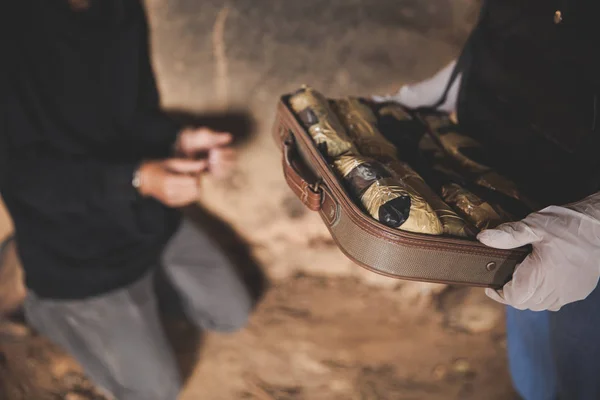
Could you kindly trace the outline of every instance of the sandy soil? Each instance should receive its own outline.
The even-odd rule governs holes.
[[[183,368],[189,376],[188,384],[181,400],[205,399],[216,400],[248,399],[267,400],[393,400],[425,399],[429,400],[470,399],[505,400],[514,399],[505,368],[505,345],[500,308],[484,299],[480,291],[460,289],[450,291],[428,304],[407,301],[401,290],[374,290],[351,278],[328,279],[300,275],[275,285],[266,295],[246,329],[234,335],[201,335],[185,322],[169,323],[169,330]],[[72,361],[40,339],[14,327],[11,334],[6,327],[0,334],[0,387],[0,398],[8,400],[59,399],[99,399],[81,376]],[[477,313],[470,312],[468,307],[474,307]]]

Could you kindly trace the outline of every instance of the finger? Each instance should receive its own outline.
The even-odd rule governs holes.
[[[512,249],[540,241],[540,237],[532,230],[530,226],[523,222],[516,222],[503,224],[494,229],[483,230],[477,237],[479,241],[487,246],[500,249]]]
[[[237,156],[237,151],[231,148],[227,147],[219,147],[221,148],[216,148],[212,149],[209,153],[209,157],[218,158],[230,158],[235,159]]]
[[[211,166],[216,164],[229,162],[232,163],[236,161],[237,157],[237,153],[235,150],[228,148],[218,148],[210,151],[209,156],[209,163]]]
[[[537,266],[541,265],[539,258],[535,252],[527,256],[523,262],[516,268],[511,281],[506,284],[503,289],[503,296],[507,303],[516,308],[521,309],[526,309],[536,301],[534,297],[536,293],[540,295],[539,291],[540,287],[543,282],[544,277],[540,270]]]
[[[489,288],[488,288],[486,289],[485,290],[485,294],[490,298],[495,301],[506,305],[507,303],[506,301],[499,292],[493,289]]]
[[[552,305],[548,307],[548,310],[551,311],[555,312],[560,311],[563,305],[560,299],[556,299]]]
[[[198,128],[200,129],[191,130],[186,133],[182,139],[182,145],[185,151],[190,152],[196,152],[207,151],[216,147],[224,146],[230,144],[233,139],[232,134],[221,132],[216,132],[207,128]]]
[[[543,301],[540,302],[535,304],[531,304],[529,308],[530,310],[535,311],[545,311],[550,310],[553,306],[557,305],[557,300],[558,296],[555,294],[551,294],[553,295],[546,296]]]
[[[199,185],[199,176],[183,175],[172,175],[170,179],[170,184],[174,187],[178,188],[182,190],[196,190]]]
[[[184,174],[194,174],[199,173],[207,169],[209,164],[207,160],[200,160],[178,159],[174,158],[174,159],[165,160],[164,165],[168,170],[175,173]]]
[[[167,183],[168,190],[173,194],[189,193],[197,190],[198,184],[197,182],[198,180],[196,176],[186,175],[171,175]]]
[[[200,189],[199,180],[197,177],[176,175],[170,177],[168,183],[166,191],[166,196],[172,204],[181,205],[189,204],[195,201],[199,198]]]
[[[209,163],[211,172],[220,177],[228,175],[235,166],[236,165],[237,153],[231,149],[215,149],[210,152],[209,157]]]

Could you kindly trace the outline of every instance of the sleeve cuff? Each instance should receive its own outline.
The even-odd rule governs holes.
[[[134,186],[133,181],[135,172],[139,166],[139,163],[124,163],[122,164],[106,165],[104,169],[104,185],[106,192],[112,197],[120,201],[133,202],[137,200],[140,196],[138,189]]]

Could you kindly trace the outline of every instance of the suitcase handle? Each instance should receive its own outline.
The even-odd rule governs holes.
[[[288,131],[288,134],[284,137],[282,142],[283,150],[283,169],[286,181],[288,185],[304,205],[312,211],[320,211],[321,209],[323,196],[320,187],[320,182],[309,183],[309,180],[302,175],[298,166],[302,167],[302,162],[298,160],[295,140],[292,133]],[[303,170],[308,169],[304,166]]]

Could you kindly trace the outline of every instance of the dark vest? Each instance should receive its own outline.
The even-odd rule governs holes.
[[[458,103],[458,117],[466,133],[482,142],[490,150],[486,160],[519,183],[523,191],[544,204],[560,204],[577,200],[600,189],[600,5],[599,0],[488,0],[483,6],[480,21],[471,35],[459,62],[464,75]]]

